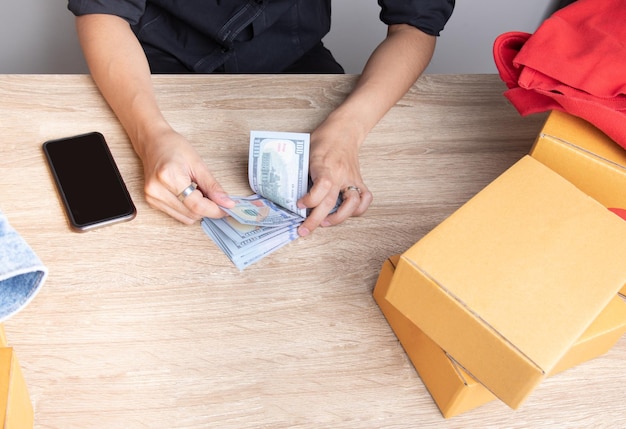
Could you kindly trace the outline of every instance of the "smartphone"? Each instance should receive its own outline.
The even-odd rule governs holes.
[[[84,134],[48,141],[43,144],[43,150],[65,208],[71,228],[79,233],[123,221],[129,221],[135,217],[136,209],[103,135],[98,132]]]

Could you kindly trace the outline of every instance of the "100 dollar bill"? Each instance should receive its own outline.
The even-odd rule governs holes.
[[[232,208],[226,208],[222,207],[223,210],[242,224],[261,226],[274,226],[274,227],[301,223],[304,219],[300,216],[279,206],[270,200],[257,194],[247,197],[229,196],[237,204]]]
[[[254,192],[302,217],[306,217],[306,209],[301,209],[296,206],[296,201],[307,193],[309,181],[308,176],[310,136],[306,133],[271,132],[267,131],[252,131],[250,138],[249,160],[248,173],[250,186]]]
[[[222,219],[203,218],[202,225],[204,230],[237,267],[241,270],[294,240],[298,237],[297,229],[306,216],[306,209],[299,209],[296,204],[298,199],[306,194],[310,185],[308,169],[310,140],[309,134],[259,131],[252,131],[250,138],[248,174],[250,187],[256,193],[248,197],[230,196],[236,204],[231,208],[221,207],[230,216]]]

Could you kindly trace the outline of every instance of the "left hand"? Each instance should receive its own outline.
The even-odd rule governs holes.
[[[309,215],[298,230],[299,236],[306,236],[319,226],[330,226],[339,224],[352,216],[359,216],[364,214],[373,200],[373,196],[365,184],[361,176],[358,155],[359,148],[362,141],[357,132],[351,132],[349,127],[338,121],[329,118],[314,131],[311,136],[311,144],[309,169],[313,185],[307,194],[298,200],[298,207],[312,209]],[[335,206],[340,192],[342,192],[343,202],[335,213],[329,214]]]

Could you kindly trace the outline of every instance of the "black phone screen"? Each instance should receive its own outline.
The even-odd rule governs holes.
[[[82,231],[117,222],[131,219],[135,216],[136,210],[125,184],[103,136],[98,131],[86,134],[48,141],[43,144],[43,148],[64,204],[68,217],[73,228]]]

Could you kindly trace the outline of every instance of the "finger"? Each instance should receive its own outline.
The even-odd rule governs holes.
[[[204,196],[215,203],[217,205],[222,207],[231,208],[236,204],[228,195],[223,189],[216,180],[212,178],[209,180],[205,180],[199,187],[202,191]]]
[[[309,191],[302,197],[298,200],[297,205],[300,208],[311,208],[318,207],[322,202],[329,194],[333,193],[332,189],[333,187],[332,183],[326,179],[319,179],[313,183],[313,185]],[[334,194],[337,195],[337,191],[334,191]]]
[[[298,229],[298,234],[301,236],[306,236],[313,232],[322,222],[326,218],[328,214],[335,205],[336,197],[330,196],[323,200],[321,204],[314,208],[305,220]]]
[[[198,185],[194,182],[190,182],[192,183],[186,187],[180,192],[177,195],[177,197],[181,202],[196,190]]]
[[[367,210],[373,201],[373,194],[366,188],[362,190],[360,197],[359,204],[357,208],[351,216],[360,216],[364,214]]]
[[[197,172],[198,180],[197,178],[198,185],[194,188],[195,182],[192,181],[190,185],[178,194],[178,198],[183,204],[184,208],[182,213],[187,216],[195,219],[199,219],[203,217],[219,218],[225,216],[225,213],[221,210],[220,206],[231,208],[236,204],[230,198],[208,170],[202,168]],[[194,190],[189,192],[190,188]]]
[[[206,197],[197,189],[180,202],[182,205],[181,213],[186,216],[198,220],[203,217],[218,218],[222,217],[226,215],[219,206],[213,201]]]
[[[150,205],[164,212],[174,218],[186,224],[191,224],[204,217],[220,218],[226,215],[217,204],[205,197],[200,189],[192,185],[189,185],[176,194],[169,192],[165,188],[160,188],[160,192],[155,196],[154,193],[146,195],[146,199]]]
[[[339,224],[346,220],[352,216],[356,216],[361,204],[361,193],[356,189],[345,189],[342,193],[342,203],[336,211],[325,218],[321,225],[324,226],[331,226]]]

